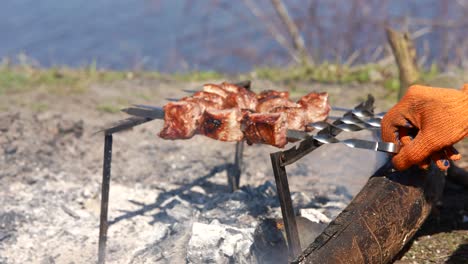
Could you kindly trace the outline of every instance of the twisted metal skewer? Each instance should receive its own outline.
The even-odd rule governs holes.
[[[365,123],[360,125],[354,124],[347,124],[333,125],[324,121],[319,121],[321,122],[317,122],[308,124],[308,126],[312,127],[319,130],[323,129],[327,127],[331,127],[339,129],[343,131],[350,132],[354,132],[363,130],[367,129],[368,130],[379,130],[380,128],[375,126],[371,126]]]
[[[333,125],[327,122],[323,121],[316,122],[307,124],[309,126],[319,130],[324,128],[331,127],[339,129],[343,131],[354,132],[364,130],[380,130],[380,119],[376,118],[372,118],[367,120],[363,120],[356,117],[343,117],[339,118],[344,124],[337,125]],[[334,117],[329,117],[329,119],[334,119]]]
[[[399,149],[399,146],[393,143],[389,142],[381,142],[371,141],[359,139],[348,139],[340,140],[336,138],[325,135],[316,135],[312,137],[318,141],[324,144],[333,144],[340,143],[344,144],[349,147],[354,148],[359,148],[385,152],[392,153],[398,153]]]
[[[332,144],[341,143],[349,147],[354,148],[358,148],[384,152],[393,153],[398,153],[399,149],[399,146],[393,143],[389,142],[384,142],[372,141],[361,139],[353,139],[355,138],[339,140],[335,137],[328,135],[311,135],[304,131],[288,130],[288,137],[299,139],[306,139],[311,137],[319,142],[323,144]]]

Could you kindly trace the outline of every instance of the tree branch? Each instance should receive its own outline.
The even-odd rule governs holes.
[[[271,35],[277,42],[279,45],[283,47],[296,63],[301,63],[301,59],[298,55],[296,51],[289,45],[287,39],[270,23],[268,21],[260,10],[255,4],[255,3],[250,0],[243,0],[244,4],[247,6],[254,16],[261,20]]]
[[[284,4],[281,0],[271,0],[272,5],[280,18],[285,25],[290,36],[293,42],[293,47],[299,54],[301,58],[303,63],[309,64],[313,64],[308,54],[307,50],[305,46],[304,40],[299,31],[296,25],[290,16]]]

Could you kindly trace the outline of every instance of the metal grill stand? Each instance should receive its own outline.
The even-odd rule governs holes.
[[[285,151],[282,151],[270,154],[279,199],[287,238],[289,252],[289,256],[291,260],[298,256],[301,252],[300,242],[295,217],[294,210],[291,198],[286,171],[286,166],[292,164],[308,154],[323,144],[311,137],[309,137],[299,143],[299,145]],[[368,100],[353,108],[358,111],[368,111],[373,114],[373,108],[374,98],[369,95]],[[334,137],[338,135],[342,130],[332,127],[327,127],[316,133],[319,135],[328,135]],[[352,111],[348,111],[342,117],[350,117],[353,115]],[[333,122],[333,125],[345,124],[339,119]]]
[[[110,181],[111,171],[112,151],[112,147],[113,139],[112,134],[106,134],[104,141],[104,149],[103,170],[103,174],[101,194],[100,224],[99,235],[98,258],[98,263],[105,263],[106,245],[107,240],[108,220],[108,205],[109,197]]]
[[[110,184],[111,170],[112,154],[113,134],[120,132],[149,121],[151,119],[140,118],[126,124],[126,126],[122,126],[116,129],[105,130],[104,144],[103,173],[101,193],[100,224],[98,248],[98,264],[102,264],[105,263],[106,250],[108,223],[108,216],[109,198]],[[242,141],[236,143],[234,164],[233,164],[227,168],[229,190],[233,191],[239,189],[240,177],[242,172],[243,150],[244,142]],[[235,84],[250,90],[251,85],[251,81],[243,81]]]

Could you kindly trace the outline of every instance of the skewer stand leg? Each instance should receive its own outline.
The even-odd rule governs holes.
[[[98,254],[98,263],[101,264],[105,263],[106,245],[107,240],[108,220],[108,206],[109,198],[110,180],[111,172],[112,150],[112,140],[113,142],[112,134],[106,134],[105,137],[104,152],[103,171],[103,175],[101,195],[100,223],[99,237]]]
[[[240,177],[242,172],[243,158],[244,141],[240,141],[236,143],[235,154],[235,159],[234,164],[230,165],[227,171],[228,183],[228,187],[231,193],[239,189],[240,185]],[[236,85],[244,88],[248,90],[251,90],[251,83],[248,79],[248,81],[244,81],[236,83]]]
[[[279,200],[280,201],[281,209],[287,237],[287,241],[289,250],[289,257],[291,260],[298,256],[301,252],[300,242],[296,222],[293,206],[291,198],[285,166],[281,165],[282,152],[271,153],[271,158]]]
[[[245,142],[241,141],[236,143],[234,164],[231,164],[233,165],[229,167],[227,174],[228,172],[228,186],[231,192],[233,192],[239,189],[240,183],[240,176],[242,172],[243,159],[243,153],[244,143]]]

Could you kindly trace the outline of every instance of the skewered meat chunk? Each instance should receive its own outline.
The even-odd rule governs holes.
[[[305,111],[305,118],[306,124],[314,122],[322,121],[326,119],[330,110],[330,106],[328,103],[328,93],[323,92],[321,93],[310,93],[302,97],[297,103],[303,107]]]
[[[258,102],[256,110],[261,113],[265,113],[269,112],[278,107],[297,107],[301,106],[283,97],[266,97],[268,98],[264,98]]]
[[[201,92],[197,92],[193,95],[194,96],[182,98],[181,101],[193,102],[198,104],[200,105],[202,113],[207,108],[223,109],[225,106],[225,99],[219,95],[214,93],[199,91]]]
[[[272,113],[285,113],[286,115],[287,128],[290,129],[296,130],[300,130],[304,131],[306,128],[305,112],[303,108],[301,107],[285,107],[281,106],[275,108],[270,111]]]
[[[165,114],[164,118],[165,122],[163,130],[158,134],[164,139],[187,139],[198,133],[222,141],[238,141],[245,139],[250,144],[258,143],[272,145],[278,147],[284,147],[287,143],[287,129],[300,130],[304,131],[308,129],[307,123],[325,120],[330,110],[327,93],[311,93],[304,96],[296,103],[289,100],[289,93],[271,90],[262,92],[258,95],[242,87],[227,83],[217,84],[207,84],[203,86],[203,91],[197,92],[192,97],[186,97],[178,102],[168,103],[164,108]]]
[[[245,109],[253,111],[255,111],[258,103],[255,93],[241,87],[238,87],[238,89],[237,93],[232,93],[227,96],[225,104],[226,108],[235,107],[239,109]]]
[[[240,87],[236,85],[230,83],[224,82],[220,85],[221,88],[230,93],[238,93],[241,89],[248,91],[248,90],[243,87]]]
[[[232,108],[223,110],[210,109],[206,109],[201,118],[199,128],[199,133],[209,137],[215,139],[223,141],[238,141],[242,140],[243,136],[241,129],[241,112],[236,108]]]
[[[246,112],[242,121],[242,126],[244,133],[244,137],[248,144],[254,144],[259,143],[272,145],[280,148],[284,147],[287,143],[287,138],[286,115],[283,113],[250,113]]]
[[[169,103],[164,106],[164,126],[159,135],[161,138],[168,139],[187,139],[192,137],[196,131],[198,126],[198,121],[200,118],[202,113],[198,104],[191,102],[180,101],[178,102],[173,102]]]
[[[220,85],[212,84],[205,84],[203,87],[203,91],[206,92],[217,94],[223,98],[225,98],[231,93],[223,89]]]
[[[280,91],[270,90],[267,90],[260,92],[257,96],[258,101],[263,101],[264,99],[271,98],[275,98],[279,97],[282,98],[290,100],[289,99],[289,92],[287,91]]]

